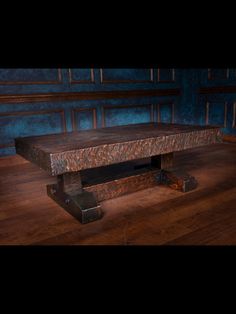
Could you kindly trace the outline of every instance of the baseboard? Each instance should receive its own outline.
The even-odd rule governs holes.
[[[229,142],[236,143],[236,136],[234,135],[224,135],[223,138],[224,143],[225,142]]]

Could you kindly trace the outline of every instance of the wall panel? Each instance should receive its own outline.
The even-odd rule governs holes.
[[[62,132],[67,131],[88,129],[154,121],[165,123],[209,124],[220,125],[226,134],[236,135],[236,69],[174,69],[170,68],[148,69],[120,69],[80,68],[64,69],[0,69],[0,156],[14,153],[13,141],[15,137]]]
[[[8,112],[0,113],[0,149],[14,147],[14,140],[16,137],[20,137],[49,134],[64,132],[67,130],[64,110],[60,109],[55,110],[44,110],[29,112],[25,111],[19,112]]]
[[[36,84],[34,85],[43,84],[57,84],[61,83],[62,80],[61,71],[60,69],[0,69],[0,85],[21,85]]]
[[[95,83],[94,73],[94,69],[69,69],[68,72],[69,76],[69,80],[70,84],[88,84]]]
[[[208,69],[208,80],[228,80],[229,78],[229,69]]]
[[[97,127],[97,113],[96,108],[75,108],[71,110],[71,114],[72,124],[73,131],[83,130],[92,129]]]
[[[223,128],[226,128],[227,120],[227,102],[207,102],[206,105],[206,125],[214,125],[219,126]]]
[[[109,127],[113,126],[130,124],[141,123],[153,122],[153,105],[149,104],[151,105],[136,105],[128,106],[130,105],[112,106],[103,106],[102,111],[102,126],[105,127]]]
[[[174,103],[170,102],[162,102],[164,103],[159,103],[157,106],[157,122],[166,123],[174,123]]]
[[[100,69],[100,74],[101,82],[102,84],[107,83],[152,83],[153,81],[153,69]]]
[[[158,69],[157,76],[157,81],[160,83],[175,82],[175,70],[173,69]]]

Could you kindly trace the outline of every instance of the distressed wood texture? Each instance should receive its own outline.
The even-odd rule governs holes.
[[[167,185],[172,188],[176,190],[179,190],[183,192],[187,192],[192,190],[196,188],[198,183],[194,177],[178,169],[171,169],[167,170],[161,171],[160,179],[160,183]]]
[[[52,175],[59,175],[68,172],[73,172],[85,169],[104,166],[132,160],[139,159],[164,154],[219,142],[222,142],[222,135],[219,127],[209,126],[199,126],[157,123],[146,123],[123,126],[111,127],[92,130],[81,131],[49,135],[20,138],[15,140],[16,152],[28,160],[34,163]]]
[[[144,168],[128,173],[123,173],[124,176],[120,178],[118,177],[102,183],[84,186],[84,191],[92,192],[98,202],[109,199],[121,196],[127,194],[139,191],[140,190],[149,188],[153,187],[157,185],[157,179],[160,173],[160,169]]]
[[[124,246],[149,245],[232,245],[236,246],[236,182],[235,178],[236,168],[235,158],[236,154],[236,143],[221,143],[182,151],[175,154],[175,164],[185,172],[191,173],[199,182],[199,186],[195,189],[188,193],[182,193],[162,185],[157,186],[114,199],[107,200],[101,203],[104,213],[103,218],[89,224],[81,224],[45,194],[45,185],[53,184],[56,179],[30,162],[24,162],[23,158],[15,156],[0,158],[0,245],[82,245],[120,245]],[[98,169],[90,169],[92,177],[100,176]]]

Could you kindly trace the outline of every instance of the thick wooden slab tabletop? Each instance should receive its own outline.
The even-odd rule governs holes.
[[[148,124],[137,124],[125,126],[120,126],[96,129],[88,130],[84,131],[72,132],[48,135],[28,137],[21,138],[21,141],[39,148],[46,152],[53,153],[64,152],[64,151],[81,149],[91,147],[107,144],[119,143],[124,142],[156,137],[168,136],[173,134],[190,132],[215,128],[211,126],[196,126],[188,125],[147,123]]]
[[[146,123],[142,124],[137,124],[104,128],[82,131],[30,137],[19,138],[15,140],[16,146],[16,152],[31,161],[37,164],[42,168],[54,175],[70,171],[77,171],[83,169],[106,165],[134,159],[149,157],[155,154],[167,153],[173,151],[219,142],[221,136],[219,127],[209,126],[200,126],[158,123]],[[143,149],[145,144],[146,152]]]

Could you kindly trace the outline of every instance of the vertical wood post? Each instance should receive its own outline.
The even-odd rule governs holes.
[[[173,167],[173,160],[174,154],[172,153],[166,153],[168,154],[164,154],[156,156],[152,156],[151,159],[151,165],[160,169],[168,169]]]

